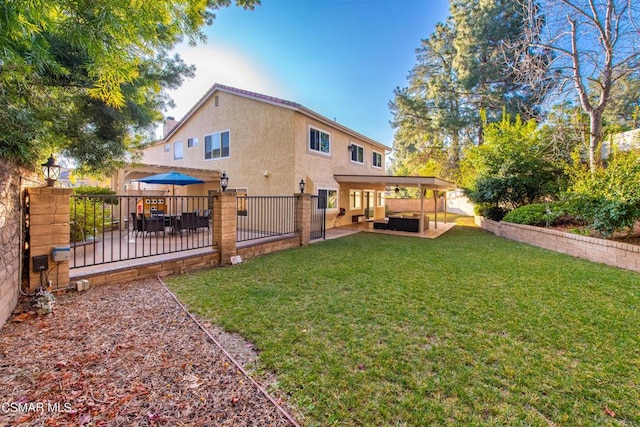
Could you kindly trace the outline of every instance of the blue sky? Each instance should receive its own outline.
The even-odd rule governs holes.
[[[415,48],[434,31],[436,23],[444,21],[448,14],[448,0],[265,0],[251,12],[234,6],[218,11],[214,25],[206,28],[207,42],[196,47],[180,46],[178,51],[186,62],[197,65],[196,77],[184,83],[180,89],[169,93],[178,105],[166,113],[180,119],[214,82],[254,91],[296,102],[388,146],[393,143],[393,131],[389,124],[391,117],[388,106],[396,87],[406,86],[408,73],[415,62]]]

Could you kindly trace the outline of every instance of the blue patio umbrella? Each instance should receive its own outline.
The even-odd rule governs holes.
[[[158,174],[138,179],[136,181],[150,184],[177,185],[183,186],[188,185],[206,183],[198,178],[188,175],[174,171]],[[175,196],[175,188],[173,188],[172,194]],[[174,203],[176,202],[174,199]]]
[[[150,184],[155,184],[178,185],[182,186],[187,185],[204,183],[204,181],[192,176],[181,173],[174,171],[158,174],[142,178],[135,180],[137,181]]]

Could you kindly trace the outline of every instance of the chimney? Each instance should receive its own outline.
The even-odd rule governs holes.
[[[174,129],[178,122],[176,121],[174,117],[170,116],[168,116],[165,121],[163,127],[163,138],[166,138],[169,133]]]

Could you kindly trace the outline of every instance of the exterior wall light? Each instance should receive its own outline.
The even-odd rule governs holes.
[[[54,187],[55,181],[59,179],[60,173],[60,166],[55,164],[55,161],[52,154],[51,154],[46,163],[41,164],[42,168],[43,175],[47,182],[47,187]]]
[[[349,152],[353,152],[355,148],[356,148],[354,144],[349,144],[348,149]]]
[[[223,173],[221,177],[220,178],[220,182],[221,188],[223,192],[226,191],[228,184],[229,177],[226,175],[226,171],[223,171]]]
[[[305,185],[305,183],[303,179],[301,179],[299,183],[300,193],[304,193]]]

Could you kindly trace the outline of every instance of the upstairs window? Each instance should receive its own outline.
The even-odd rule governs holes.
[[[353,143],[350,144],[351,161],[355,163],[362,164],[364,164],[364,147]]]
[[[183,142],[181,141],[176,141],[178,142],[174,142],[174,160],[179,160],[183,158]]]
[[[189,148],[196,147],[198,144],[198,138],[196,137],[192,138],[188,138],[187,143],[187,147]]]
[[[315,128],[309,127],[309,150],[317,152],[328,155],[330,154],[330,134]]]
[[[382,154],[374,151],[373,154],[372,163],[373,167],[380,168],[382,168]]]
[[[164,144],[164,152],[167,153],[165,152],[170,152],[170,145],[171,144],[168,143]]]
[[[205,136],[204,157],[206,159],[213,159],[228,158],[230,154],[230,138],[229,131],[225,131]]]

